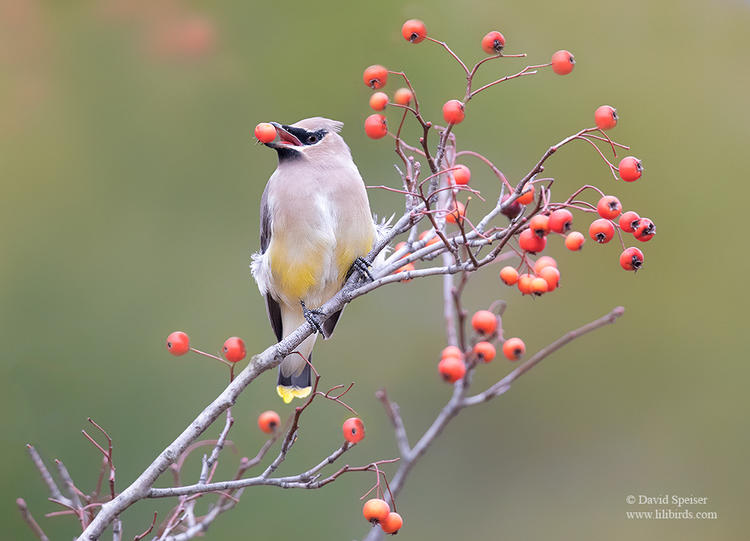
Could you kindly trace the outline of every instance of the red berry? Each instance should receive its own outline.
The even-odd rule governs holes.
[[[628,182],[632,182],[637,180],[641,177],[643,169],[642,162],[634,157],[630,156],[622,159],[619,164],[618,171],[621,179]]]
[[[520,275],[517,283],[517,287],[523,295],[531,294],[532,290],[531,283],[534,278],[531,274],[526,273]]]
[[[549,226],[551,231],[559,233],[565,233],[571,229],[573,217],[572,213],[566,209],[559,209],[552,212],[549,216]]]
[[[595,110],[595,122],[598,128],[602,130],[608,130],[613,128],[617,125],[618,118],[616,110],[612,107],[608,105],[602,105]]]
[[[517,283],[519,278],[519,273],[514,267],[510,266],[506,266],[501,269],[500,274],[500,278],[506,285],[511,286]]]
[[[458,347],[454,346],[448,346],[442,350],[441,355],[441,359],[444,359],[448,357],[454,357],[459,359],[463,359],[463,353]]]
[[[544,279],[547,283],[547,291],[552,291],[559,286],[560,274],[559,270],[555,267],[551,266],[548,266],[543,268],[537,273],[540,278]]]
[[[534,273],[539,274],[543,268],[550,266],[556,268],[557,268],[557,264],[554,258],[547,256],[542,256],[537,259],[534,265]]]
[[[415,266],[413,262],[410,262],[405,265],[402,266],[392,273],[393,274],[398,274],[400,273],[413,271],[415,270]],[[410,279],[412,278],[406,277],[401,280],[402,283],[406,283],[412,280]]]
[[[593,221],[589,229],[589,234],[592,239],[601,244],[609,242],[613,237],[615,233],[615,228],[611,221],[606,219],[601,218]]]
[[[541,214],[537,214],[530,219],[529,225],[529,229],[540,238],[548,234],[550,230],[549,225],[549,217],[545,215]]]
[[[261,431],[265,433],[273,433],[278,426],[280,426],[281,421],[279,414],[274,411],[269,410],[260,414],[258,418],[258,425]]]
[[[379,139],[383,137],[387,134],[387,125],[385,116],[376,113],[369,116],[367,118],[364,125],[365,131],[368,136],[373,139]]]
[[[357,416],[346,420],[343,424],[342,429],[344,438],[347,442],[355,444],[360,442],[365,436],[365,431],[363,422]]]
[[[619,220],[619,224],[623,232],[633,233],[639,225],[640,217],[636,212],[632,211],[627,211],[621,215]]]
[[[387,94],[383,92],[374,92],[370,98],[369,103],[370,106],[373,110],[380,111],[384,110],[389,100]]]
[[[456,205],[452,205],[448,210],[448,212],[446,215],[446,221],[449,223],[456,223],[462,220],[465,215],[465,205],[460,202],[456,202]]]
[[[500,54],[505,44],[505,38],[499,31],[491,31],[484,36],[481,42],[482,49],[488,54],[492,55],[496,54]]]
[[[440,238],[435,234],[433,230],[428,230],[423,232],[419,236],[419,240],[424,241],[428,235],[433,235],[430,239],[426,241],[425,247],[433,245],[436,243],[440,242]]]
[[[583,234],[577,231],[573,231],[566,236],[565,241],[565,247],[572,251],[576,251],[581,250],[583,245],[585,241],[585,238]]]
[[[487,310],[479,310],[472,317],[471,323],[474,330],[483,335],[491,335],[496,331],[498,322],[495,314]]]
[[[540,277],[534,277],[531,282],[531,290],[534,295],[539,296],[548,291],[549,287],[547,282],[544,278]]]
[[[170,353],[176,356],[182,355],[188,352],[190,348],[188,335],[181,331],[174,331],[167,338],[166,345]]]
[[[275,127],[269,123],[259,123],[254,130],[254,134],[257,139],[262,143],[269,143],[274,140],[277,136],[277,132]]]
[[[471,171],[467,166],[463,165],[457,165],[455,170],[453,172],[453,176],[455,184],[460,185],[468,185],[470,181],[471,175]]]
[[[455,100],[450,100],[443,105],[443,116],[446,123],[453,124],[458,124],[462,122],[465,117],[464,105],[461,101],[453,99]]]
[[[649,240],[654,237],[655,233],[655,225],[650,219],[646,218],[642,218],[639,220],[638,227],[634,230],[634,235],[637,240],[644,242]]]
[[[380,65],[372,65],[365,69],[363,76],[363,80],[366,86],[375,89],[379,89],[385,86],[388,76],[388,72],[386,68]]]
[[[226,359],[231,362],[234,363],[241,361],[246,355],[246,349],[244,341],[238,337],[229,337],[224,343],[223,348],[223,352]]]
[[[534,200],[534,184],[528,184],[525,189],[521,194],[516,200],[519,204],[526,205],[530,203]]]
[[[526,350],[524,342],[519,338],[510,338],[503,343],[503,352],[507,359],[514,361],[518,360],[522,357]]]
[[[552,55],[551,62],[552,70],[559,75],[566,75],[573,71],[575,60],[573,55],[568,50],[559,50]]]
[[[545,237],[539,237],[530,229],[525,229],[519,236],[519,245],[521,249],[528,252],[535,253],[543,251],[546,246],[547,241]]]
[[[495,346],[488,342],[484,341],[479,342],[474,346],[473,351],[478,357],[486,363],[490,362],[494,359],[496,355],[496,351]]]
[[[505,206],[505,200],[511,196],[505,194],[502,199],[503,204],[501,207],[501,213],[507,217],[511,220],[515,218],[521,213],[523,209],[521,204],[518,199],[514,200],[510,205]],[[533,199],[533,192],[532,197]]]
[[[403,519],[398,513],[394,512],[390,512],[384,521],[381,521],[380,525],[384,533],[394,535],[402,528],[403,524]]]
[[[367,501],[363,507],[363,516],[371,523],[376,524],[386,520],[390,512],[390,508],[386,501],[379,498],[375,498]]]
[[[412,91],[407,88],[399,88],[394,94],[394,102],[401,105],[408,105],[411,101],[413,99],[413,95]]]
[[[621,214],[622,210],[622,206],[618,198],[611,196],[604,196],[598,201],[597,208],[598,214],[603,218],[613,220]]]
[[[463,378],[466,372],[466,367],[464,362],[462,359],[455,357],[445,357],[439,362],[438,367],[439,372],[445,381],[453,383]]]
[[[631,247],[624,250],[620,255],[619,262],[623,269],[631,271],[637,271],[642,267],[644,260],[644,256],[641,250],[635,247]]]
[[[405,22],[402,27],[402,36],[408,41],[415,44],[423,41],[427,35],[427,31],[424,23],[420,20],[414,19],[410,19]]]

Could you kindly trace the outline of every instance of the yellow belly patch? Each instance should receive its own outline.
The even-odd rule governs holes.
[[[373,240],[372,236],[368,236],[368,238],[360,240],[358,243],[340,244],[337,250],[336,257],[337,266],[339,270],[339,280],[342,282],[357,257],[363,257],[367,255],[372,248]]]
[[[319,283],[321,272],[321,259],[313,256],[304,258],[302,263],[298,258],[292,259],[286,256],[287,252],[285,245],[275,239],[269,252],[272,273],[277,283],[277,287],[281,293],[291,299],[304,299],[311,287]]]

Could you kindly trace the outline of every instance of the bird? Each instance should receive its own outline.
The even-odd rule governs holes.
[[[323,321],[318,308],[333,296],[343,285],[351,272],[358,270],[362,279],[372,278],[364,258],[371,250],[378,234],[378,228],[372,214],[364,182],[347,145],[340,135],[343,123],[321,117],[313,117],[288,125],[272,122],[278,137],[264,145],[275,150],[278,156],[278,166],[267,182],[260,202],[260,250],[252,255],[251,272],[265,301],[268,317],[276,337],[279,342],[308,320],[317,330],[304,340],[293,353],[285,357],[279,365],[276,391],[286,404],[296,398],[306,398],[311,392],[311,355],[318,333],[327,339],[331,336],[341,314],[340,310]]]

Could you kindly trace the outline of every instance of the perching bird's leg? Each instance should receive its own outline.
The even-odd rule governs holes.
[[[355,270],[358,271],[361,277],[370,281],[374,280],[371,274],[368,269],[369,265],[363,257],[357,257],[352,264],[347,274],[347,279]]]
[[[323,330],[321,324],[316,316],[325,316],[324,312],[316,309],[311,310],[307,308],[305,303],[302,299],[300,302],[305,320],[313,326],[317,331],[319,333],[323,335]]]

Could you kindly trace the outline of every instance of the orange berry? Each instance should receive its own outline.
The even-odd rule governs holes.
[[[577,231],[573,231],[566,236],[565,241],[565,247],[572,251],[577,251],[581,250],[583,245],[585,241],[585,238],[583,234]]]
[[[654,237],[655,233],[655,225],[651,219],[647,218],[640,218],[638,226],[633,233],[636,239],[644,243]]]
[[[438,370],[442,377],[447,382],[454,383],[464,377],[466,370],[465,362],[461,359],[456,357],[449,357],[442,358],[438,365]]]
[[[487,310],[479,310],[472,317],[471,323],[474,330],[483,335],[491,335],[496,331],[498,322],[495,314]]]
[[[559,209],[552,212],[549,216],[549,226],[551,231],[559,233],[565,233],[571,229],[573,217],[572,213],[566,209]]]
[[[505,38],[499,31],[491,31],[484,36],[481,42],[482,49],[488,54],[492,55],[496,54],[500,54],[505,44]]]
[[[254,130],[254,134],[257,139],[262,143],[266,144],[274,140],[277,136],[277,132],[275,127],[269,123],[259,123]]]
[[[639,225],[640,217],[636,212],[632,211],[627,211],[620,216],[619,220],[619,224],[623,232],[633,233],[637,229]]]
[[[366,86],[375,89],[379,89],[385,86],[388,76],[388,70],[384,67],[380,65],[372,65],[365,69],[363,76],[363,80]]]
[[[526,349],[523,341],[519,338],[510,338],[503,343],[503,352],[507,359],[514,361],[519,360],[524,354]]]
[[[442,350],[441,355],[441,359],[444,359],[448,357],[454,357],[459,359],[463,359],[463,354],[459,347],[453,346],[448,346]]]
[[[611,221],[606,219],[601,218],[596,220],[590,225],[589,234],[592,239],[601,244],[607,243],[614,237],[615,229]]]
[[[394,271],[394,274],[398,274],[404,272],[414,271],[415,267],[414,263],[410,262]],[[411,279],[411,278],[406,277],[401,280],[402,283],[406,283],[412,280]]]
[[[402,36],[408,41],[415,44],[423,41],[427,35],[426,25],[421,20],[411,19],[405,22],[402,27]]]
[[[602,105],[595,110],[595,122],[598,128],[602,130],[608,130],[613,128],[617,125],[618,117],[616,110],[612,107],[608,105]]]
[[[642,162],[634,156],[630,156],[622,159],[619,164],[618,171],[621,179],[627,182],[632,182],[637,180],[641,177],[643,170]]]
[[[280,426],[280,422],[281,422],[279,414],[272,410],[268,410],[260,414],[258,418],[258,428],[265,433],[273,433],[278,426]]]
[[[501,269],[500,274],[501,279],[506,285],[511,286],[517,283],[519,278],[519,273],[514,267],[510,266],[506,266]]]
[[[370,98],[369,103],[370,106],[373,110],[380,111],[384,110],[389,100],[388,95],[383,92],[374,92]]]
[[[430,240],[426,242],[425,246],[430,246],[436,243],[440,242],[440,238],[434,233],[434,230],[429,230],[422,232],[419,236],[419,240],[420,240],[424,241],[428,235],[432,234],[433,236]]]
[[[352,417],[345,421],[342,426],[343,436],[347,442],[355,444],[360,442],[365,436],[365,431],[363,422],[358,417]]]
[[[407,105],[413,100],[413,95],[412,91],[407,88],[399,88],[394,94],[394,102],[401,105]]]
[[[547,241],[545,237],[540,238],[530,229],[524,229],[519,236],[519,245],[522,250],[532,253],[542,252],[546,246]]]
[[[397,512],[392,512],[388,514],[385,520],[380,523],[381,527],[384,533],[389,534],[395,535],[402,528],[403,524],[403,519]]]
[[[557,269],[557,264],[555,259],[549,256],[542,256],[537,259],[534,265],[534,273],[539,274],[542,269],[546,267],[551,266]]]
[[[534,295],[539,296],[548,291],[548,285],[547,281],[543,278],[539,277],[534,277],[531,282],[531,290]]]
[[[465,116],[464,104],[461,101],[453,99],[455,100],[450,100],[444,104],[442,111],[445,122],[452,124],[459,124],[464,120]]]
[[[621,214],[622,210],[622,206],[618,198],[614,196],[604,196],[598,201],[597,208],[598,214],[603,218],[613,220]]]
[[[534,277],[530,274],[526,273],[520,275],[517,284],[518,289],[520,290],[523,295],[531,294],[532,292],[531,283]]]
[[[371,523],[376,524],[386,520],[390,512],[390,508],[387,502],[379,498],[373,498],[366,502],[363,507],[363,516]]]
[[[619,262],[623,269],[628,270],[637,271],[642,267],[644,260],[644,256],[641,250],[635,247],[631,247],[624,250],[620,255]]]
[[[559,50],[552,55],[551,60],[551,67],[554,72],[559,75],[566,75],[573,71],[575,60],[573,55],[568,50]]]
[[[525,190],[516,200],[516,202],[525,205],[531,203],[534,199],[535,192],[534,191],[534,184],[527,184]]]
[[[387,134],[387,124],[385,116],[376,113],[369,116],[367,118],[364,125],[365,131],[368,136],[373,139],[379,139],[383,137]]]
[[[496,350],[494,345],[489,342],[483,341],[479,342],[474,346],[473,351],[476,355],[486,363],[490,362],[495,358],[496,354]]]
[[[470,181],[471,175],[471,171],[467,166],[463,165],[457,165],[455,170],[452,172],[455,184],[460,185],[468,185]]]
[[[536,273],[539,277],[544,279],[547,283],[547,291],[552,291],[559,286],[560,274],[559,270],[555,267],[551,266],[546,266]]]
[[[540,238],[548,234],[550,230],[549,225],[549,217],[545,215],[541,214],[537,214],[530,219],[529,225],[529,229]]]
[[[446,214],[446,221],[449,223],[457,223],[458,221],[462,221],[465,214],[465,205],[462,203],[457,201],[455,206],[451,206],[448,210],[448,214]]]

